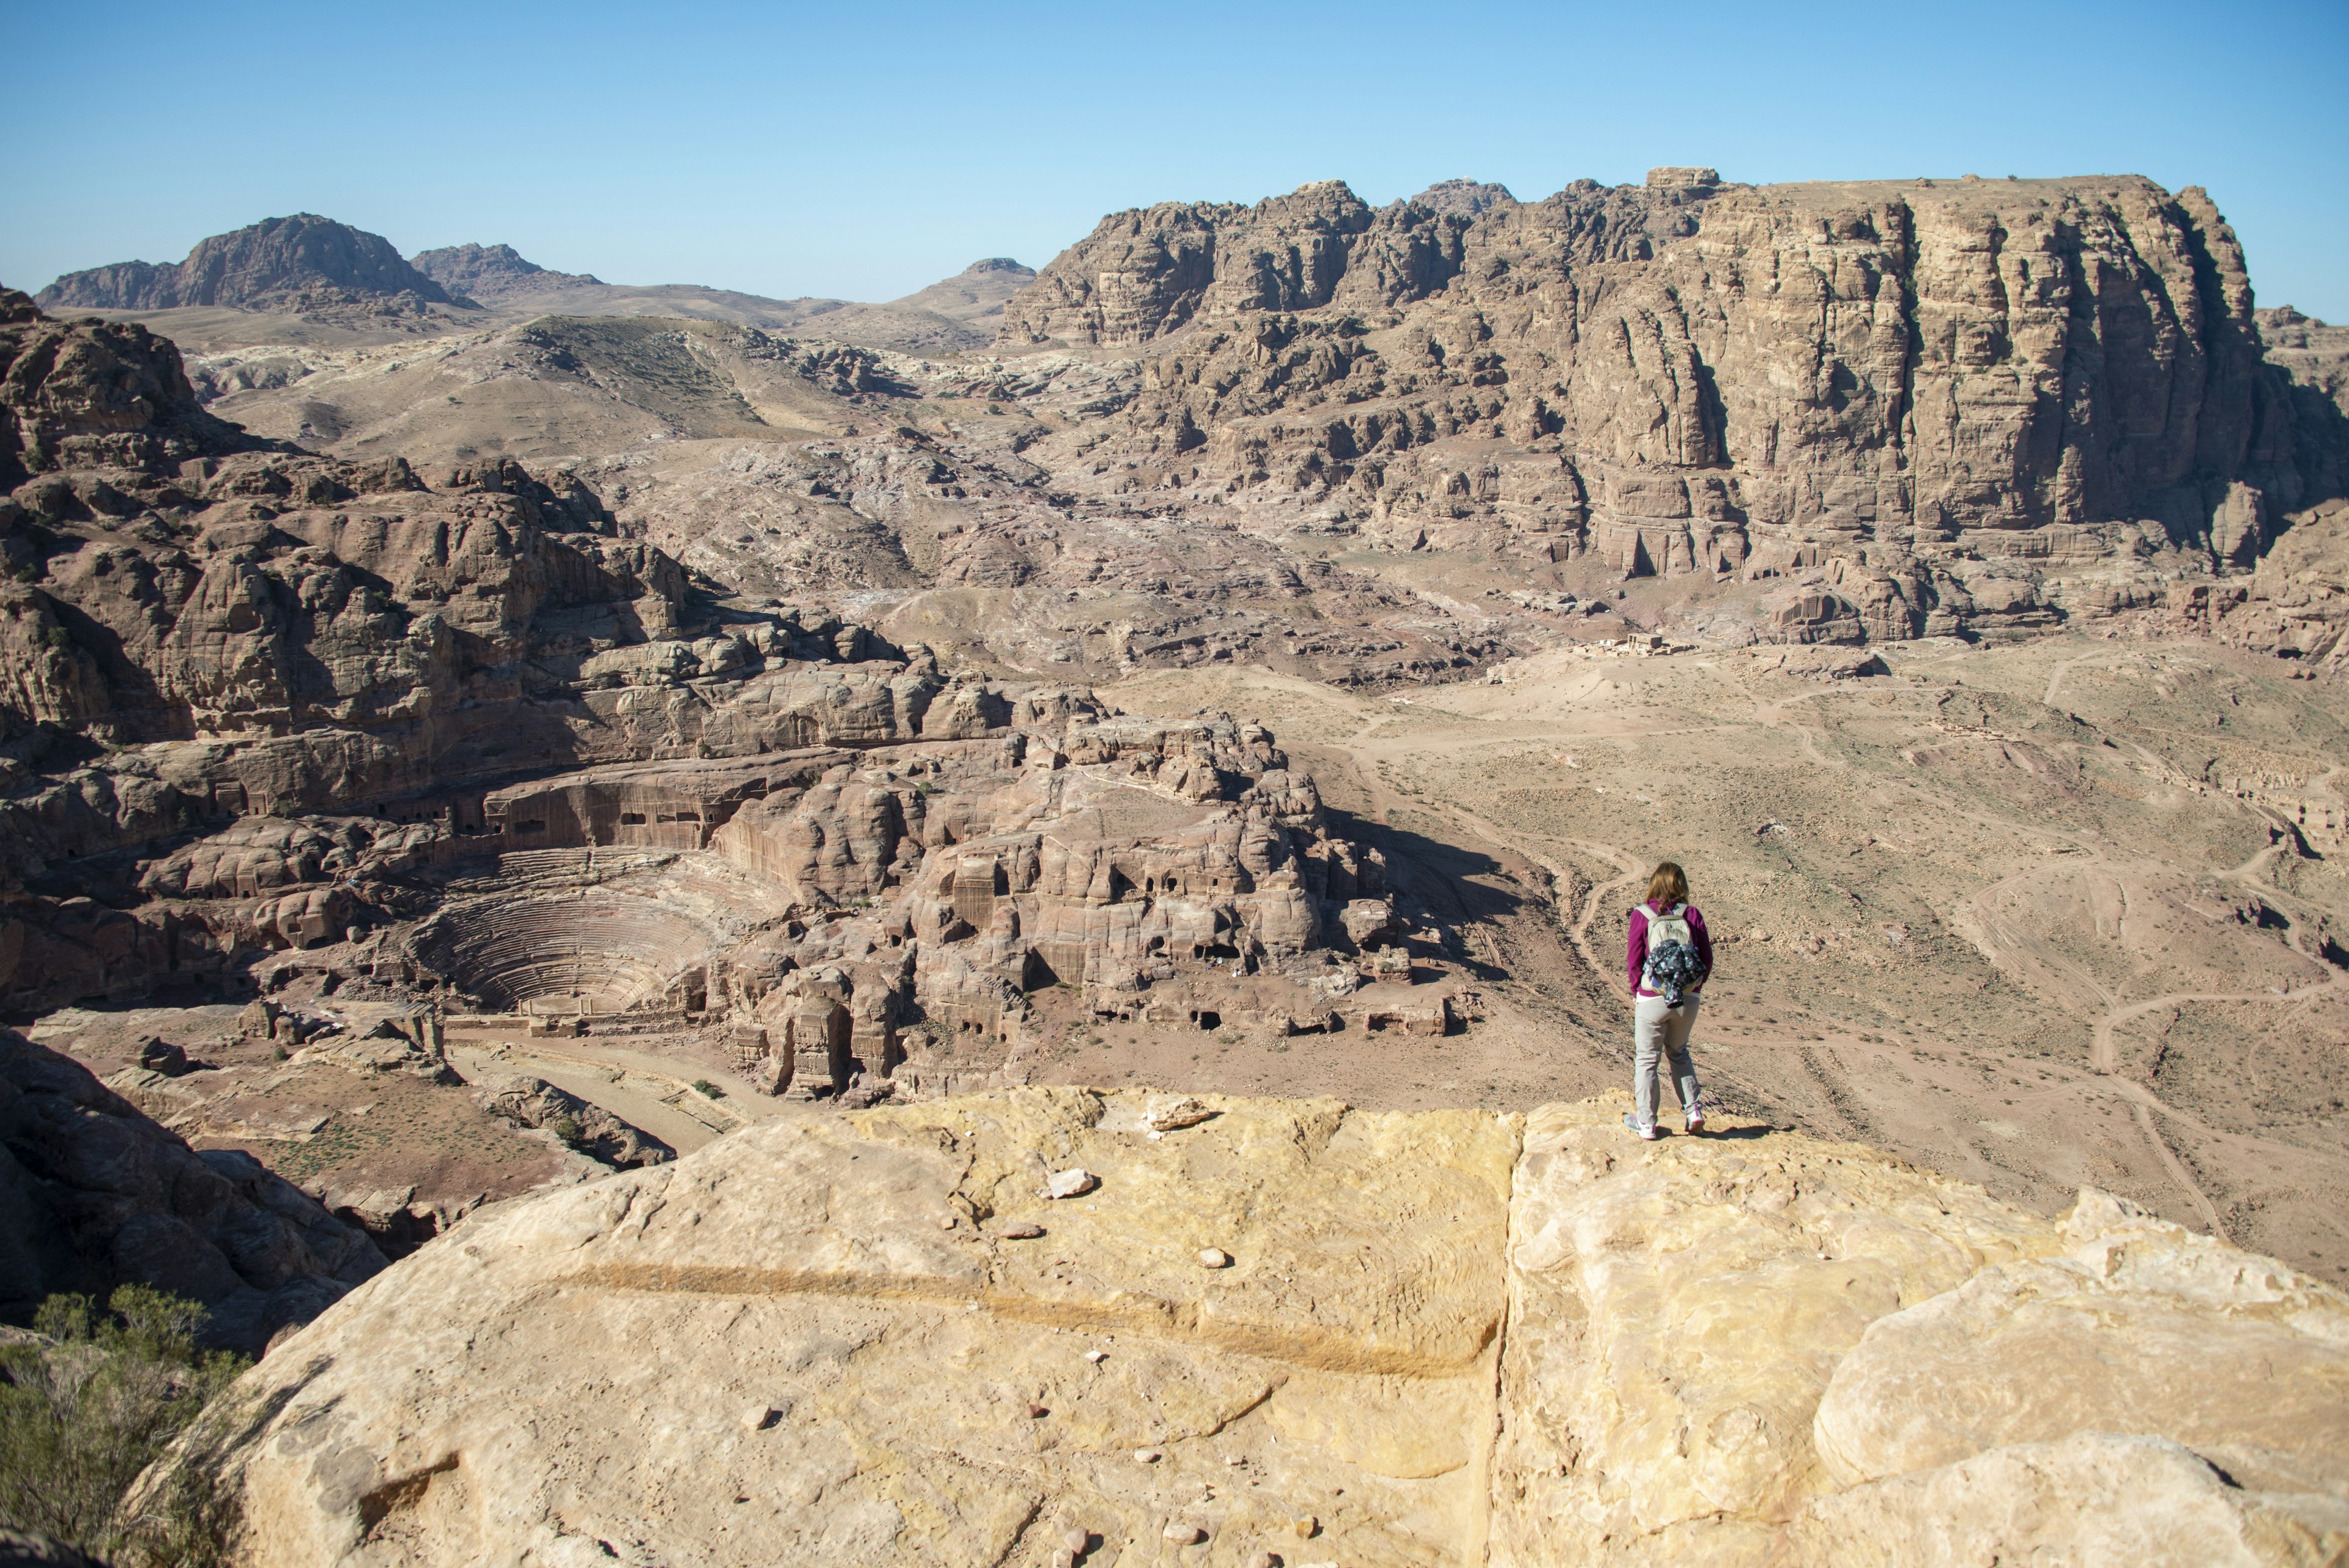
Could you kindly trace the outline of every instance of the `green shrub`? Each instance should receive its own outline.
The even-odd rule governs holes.
[[[724,1091],[720,1086],[705,1078],[693,1081],[692,1086],[697,1092],[709,1098],[722,1097]]]
[[[35,1330],[48,1340],[0,1345],[0,1525],[46,1534],[98,1556],[128,1555],[198,1567],[222,1560],[233,1522],[230,1507],[209,1490],[182,1476],[135,1520],[123,1519],[119,1506],[136,1478],[248,1364],[241,1355],[196,1350],[195,1338],[208,1316],[202,1305],[140,1285],[124,1285],[113,1292],[102,1314],[86,1295],[52,1295],[39,1310]]]
[[[557,1115],[545,1125],[564,1145],[576,1148],[585,1136],[581,1123],[571,1115],[565,1113]]]

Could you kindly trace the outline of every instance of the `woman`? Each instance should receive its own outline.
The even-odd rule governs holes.
[[[1666,860],[1652,872],[1645,902],[1630,912],[1627,964],[1635,1000],[1635,1111],[1625,1117],[1627,1125],[1641,1139],[1655,1140],[1660,1058],[1667,1056],[1689,1135],[1701,1135],[1705,1124],[1688,1045],[1702,988],[1713,964],[1712,947],[1701,912],[1688,903],[1688,887],[1682,866]]]

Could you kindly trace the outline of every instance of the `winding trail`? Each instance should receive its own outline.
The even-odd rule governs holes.
[[[2051,672],[2049,681],[2042,701],[2043,705],[2053,708],[2063,679],[2073,668],[2110,660],[2116,656],[2109,651],[2097,650],[2059,662]]]
[[[2206,1135],[2217,1134],[2199,1118],[2168,1106],[2151,1087],[2119,1073],[2113,1037],[2118,1026],[2137,1017],[2182,1003],[2212,1002],[2295,1004],[2343,988],[2343,981],[2334,980],[2285,992],[2176,992],[2124,1006],[2113,1006],[2092,1028],[2091,1067],[2110,1080],[2116,1091],[2129,1101],[2132,1115],[2144,1137],[2173,1180],[2190,1197],[2212,1234],[2225,1241],[2227,1234],[2215,1206],[2158,1129],[2156,1114],[2167,1116]]]
[[[2123,1001],[2089,971],[1998,913],[1999,895],[2041,881],[2059,867],[2072,875],[2092,866],[2118,883],[2126,919],[2128,883],[2109,857],[2115,847],[2094,832],[2007,818],[1962,800],[1943,799],[1953,816],[2068,852],[2043,866],[2028,866],[1974,895],[1961,907],[1985,959],[2029,984],[2089,1003],[2091,1078],[2045,1093],[2112,1096],[2125,1103],[2148,1153],[2212,1235],[2227,1235],[2218,1205],[2164,1133],[2162,1120],[2201,1137],[2223,1136],[2199,1116],[2168,1105],[2152,1086],[2124,1075],[2117,1062],[2116,1032],[2130,1022],[2166,1007],[2196,1002],[2295,1005],[2349,987],[2349,976],[2338,975],[2282,992],[2177,992],[2140,1001]],[[1590,886],[1577,908],[1558,909],[1557,926],[1582,964],[1614,994],[1624,991],[1618,966],[1592,948],[1602,910],[1639,882],[1645,870],[1622,846],[1543,834],[1538,849],[1522,834],[1505,833],[1468,804],[1392,789],[1380,768],[1405,765],[1416,737],[1392,714],[1378,714],[1333,746],[1348,756],[1379,821],[1390,824],[1399,807],[1434,816],[1473,840],[1509,851],[1539,866],[1567,889],[1580,875],[1557,857],[1563,851],[1597,859],[1619,874]],[[1803,762],[1825,774],[1847,773],[1851,761],[1837,754],[1822,729],[1797,717],[1795,710],[1835,694],[1825,691],[1762,699],[1748,691],[1752,724],[1792,735]],[[2213,877],[2251,888],[2292,918],[2287,945],[2330,973],[2321,956],[2308,950],[2302,933],[2307,919],[2294,896],[2271,885],[2266,875],[2290,846],[2279,839]],[[2042,701],[2054,708],[2069,671],[2113,660],[2112,652],[2097,650],[2061,662],[2051,671]],[[2167,783],[2188,784],[2167,761],[2129,742],[2130,748]],[[1445,712],[1446,720],[1475,726],[1483,715]],[[2280,828],[2282,815],[2246,802]],[[2327,794],[2340,767],[2314,784]],[[1929,778],[1920,781],[1930,796],[1942,795]],[[1970,731],[1973,739],[2002,739],[1993,732]],[[1750,1037],[1744,1044],[1764,1047],[1776,1042]],[[1734,721],[1708,730],[1743,728]],[[1660,738],[1642,730],[1642,742]]]

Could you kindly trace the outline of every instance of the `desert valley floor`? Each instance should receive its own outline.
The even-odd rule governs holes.
[[[1866,654],[1777,649],[1711,652],[1592,645],[1510,661],[1494,681],[1353,693],[1264,670],[1143,673],[1098,692],[1133,714],[1278,714],[1278,738],[1350,834],[1381,846],[1418,925],[1406,940],[1418,985],[1474,993],[1476,1013],[1443,1036],[1384,1030],[1303,1034],[1237,1019],[1218,1028],[1092,1015],[1076,988],[1045,989],[1017,1050],[981,1055],[1030,1081],[1335,1097],[1371,1108],[1522,1107],[1612,1089],[1628,1077],[1620,926],[1654,859],[1674,855],[1691,867],[1721,954],[1695,1040],[1709,1098],[1732,1111],[1879,1146],[2046,1212],[2091,1184],[2336,1280],[2349,1268],[2349,1017],[2342,978],[2344,801],[2330,789],[2343,745],[2336,692],[2258,657],[2175,640],[2058,636],[1998,648],[1933,639]],[[233,1106],[198,1123],[300,1179],[350,1191],[539,1175],[544,1152],[454,1155],[367,1157],[409,1136],[398,1094],[326,1067],[289,1077],[226,1005],[66,1009],[32,1022],[29,1033],[111,1075],[154,1033],[237,1071],[173,1080]],[[738,1080],[718,1111],[677,1088],[729,1064],[702,1037],[531,1042],[517,1028],[482,1064],[536,1075],[686,1150],[743,1116],[778,1114]],[[252,1138],[274,1099],[294,1103],[286,1142]]]

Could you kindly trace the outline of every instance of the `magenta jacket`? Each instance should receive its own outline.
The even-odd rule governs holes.
[[[1645,963],[1648,956],[1648,919],[1650,906],[1643,902],[1630,913],[1627,958],[1628,977],[1635,996],[1656,996],[1661,993],[1641,985]],[[1709,976],[1713,959],[1712,944],[1701,912],[1692,904],[1686,909],[1686,916],[1701,959]]]

